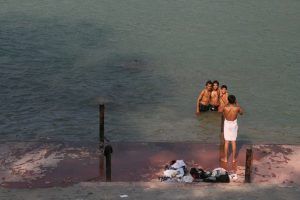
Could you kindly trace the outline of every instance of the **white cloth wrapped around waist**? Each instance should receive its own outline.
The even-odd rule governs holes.
[[[235,141],[237,137],[238,128],[237,119],[233,121],[229,121],[225,119],[224,122],[224,139],[227,141]]]

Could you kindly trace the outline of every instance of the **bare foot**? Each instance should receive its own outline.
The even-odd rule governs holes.
[[[221,161],[227,163],[228,162],[227,159],[223,158],[221,158]]]
[[[232,162],[235,163],[236,163],[236,159],[233,159]]]

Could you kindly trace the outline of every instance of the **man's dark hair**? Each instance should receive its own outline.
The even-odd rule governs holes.
[[[227,91],[227,86],[226,85],[222,85],[221,88],[221,89],[226,88]]]
[[[219,83],[216,79],[215,81],[214,79],[213,84],[217,83],[218,87],[219,85]]]
[[[228,97],[228,101],[231,105],[232,104],[236,103],[236,97],[233,95],[229,95]]]
[[[206,86],[209,84],[213,84],[211,80],[209,80],[206,82]]]

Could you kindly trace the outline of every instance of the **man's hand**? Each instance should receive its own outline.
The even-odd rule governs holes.
[[[244,112],[240,107],[239,112],[239,114],[242,115],[244,114]]]

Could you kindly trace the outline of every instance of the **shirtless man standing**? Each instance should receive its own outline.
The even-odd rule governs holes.
[[[223,114],[225,118],[224,123],[224,137],[225,141],[224,150],[224,158],[220,159],[222,160],[220,161],[227,162],[228,152],[228,147],[230,141],[232,145],[232,152],[233,162],[236,162],[236,141],[238,129],[237,118],[238,114],[243,114],[243,112],[241,108],[236,102],[236,98],[234,95],[230,95],[229,94],[228,99],[229,104],[224,107],[224,109]]]
[[[210,99],[212,87],[212,83],[210,80],[206,82],[206,86],[205,89],[203,89],[199,95],[198,99],[197,100],[196,114],[199,114],[200,112],[204,112],[209,110],[210,106],[209,101],[210,103]]]
[[[220,91],[219,87],[219,83],[216,79],[213,83],[213,88],[211,93],[210,104],[211,105],[210,110],[213,111],[218,111],[219,103]]]
[[[218,112],[223,112],[224,107],[228,104],[228,96],[227,87],[226,85],[222,85],[221,87],[220,94],[220,103],[218,108]]]

